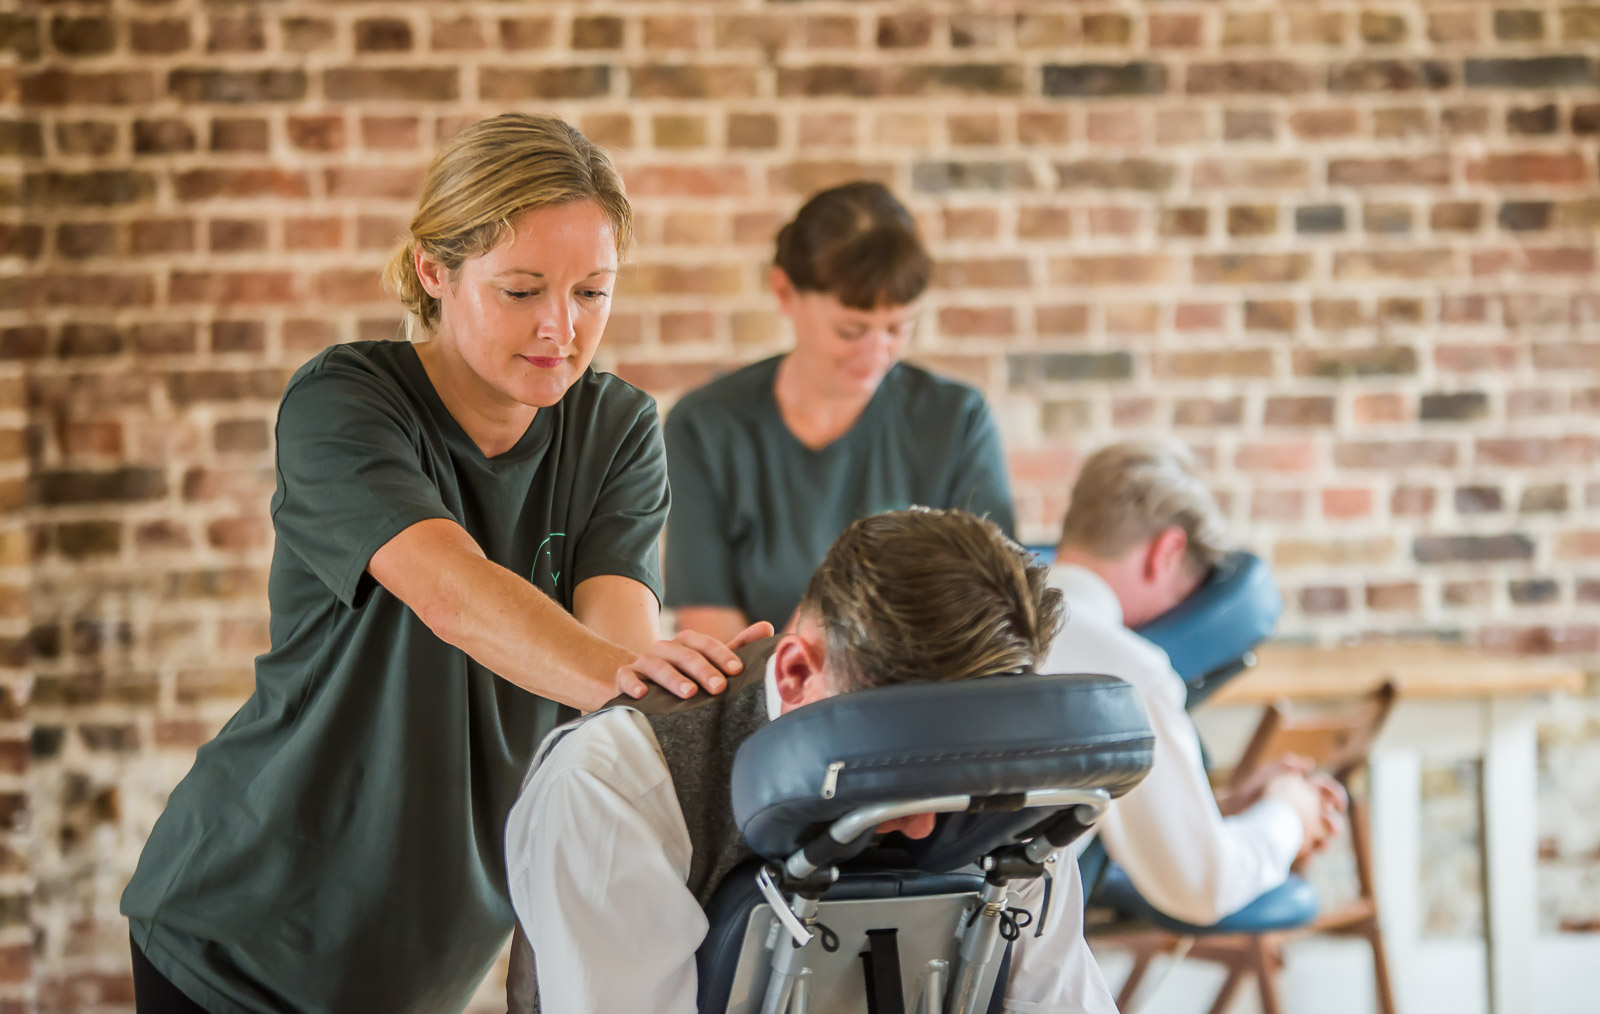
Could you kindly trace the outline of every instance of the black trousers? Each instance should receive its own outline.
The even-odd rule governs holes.
[[[135,1006],[137,1014],[209,1014],[206,1010],[191,1000],[153,967],[138,946],[130,940],[135,994]]]

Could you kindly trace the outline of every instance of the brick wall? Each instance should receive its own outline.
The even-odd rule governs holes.
[[[287,373],[326,342],[394,335],[398,317],[375,283],[433,144],[465,121],[510,108],[562,113],[616,153],[639,209],[641,247],[620,288],[602,360],[667,402],[717,369],[782,348],[783,332],[761,283],[773,231],[811,189],[858,176],[886,180],[914,206],[942,263],[916,342],[916,357],[985,389],[1003,420],[1027,537],[1048,539],[1081,453],[1117,434],[1174,431],[1201,450],[1242,539],[1272,557],[1291,604],[1284,631],[1320,639],[1407,635],[1460,639],[1498,649],[1600,655],[1600,291],[1597,286],[1600,7],[1558,3],[989,2],[969,5],[818,2],[370,3],[24,0],[5,34],[0,319],[0,781],[0,954],[0,1007],[36,988],[49,1011],[125,1003],[125,938],[115,901],[168,788],[251,686],[250,657],[264,646],[272,419]],[[1580,928],[1600,918],[1592,798],[1600,779],[1600,708],[1573,707],[1547,737],[1546,921]]]

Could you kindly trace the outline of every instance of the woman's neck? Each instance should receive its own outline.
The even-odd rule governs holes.
[[[418,357],[437,394],[454,420],[488,459],[507,452],[516,445],[531,424],[538,410],[511,400],[486,382],[465,363],[451,341],[436,337],[414,345]]]
[[[843,392],[831,391],[809,379],[802,365],[796,364],[794,352],[780,360],[774,385],[774,394],[782,421],[798,441],[812,450],[819,450],[844,436],[857,422],[877,391]]]

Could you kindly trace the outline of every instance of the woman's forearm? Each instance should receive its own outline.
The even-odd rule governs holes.
[[[592,710],[616,695],[616,671],[633,660],[636,654],[593,632],[524,578],[487,559],[470,535],[452,521],[437,519],[414,524],[377,550],[367,568],[378,582],[406,603],[435,634],[503,678],[528,691],[586,711]]]

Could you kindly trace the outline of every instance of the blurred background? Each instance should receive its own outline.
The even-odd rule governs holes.
[[[0,509],[0,1011],[129,1011],[126,928],[116,902],[167,792],[252,687],[251,658],[265,647],[274,413],[286,377],[327,342],[397,336],[398,311],[376,284],[435,144],[467,121],[509,109],[560,113],[614,153],[636,205],[640,238],[597,363],[656,395],[662,406],[721,370],[783,349],[786,337],[763,281],[775,230],[814,189],[861,177],[885,181],[915,210],[940,266],[913,343],[913,360],[982,388],[1002,422],[1025,539],[1052,542],[1079,459],[1112,437],[1170,431],[1201,453],[1241,542],[1270,559],[1289,605],[1279,636],[1313,642],[1440,640],[1600,667],[1600,178],[1600,6],[1553,2],[884,2],[688,0],[617,2],[200,2],[196,0],[24,0],[0,18]],[[1540,938],[1600,956],[1600,689],[1549,706],[1539,729],[1538,880]],[[1425,768],[1419,888],[1426,935],[1457,939],[1481,933],[1474,764]]]

